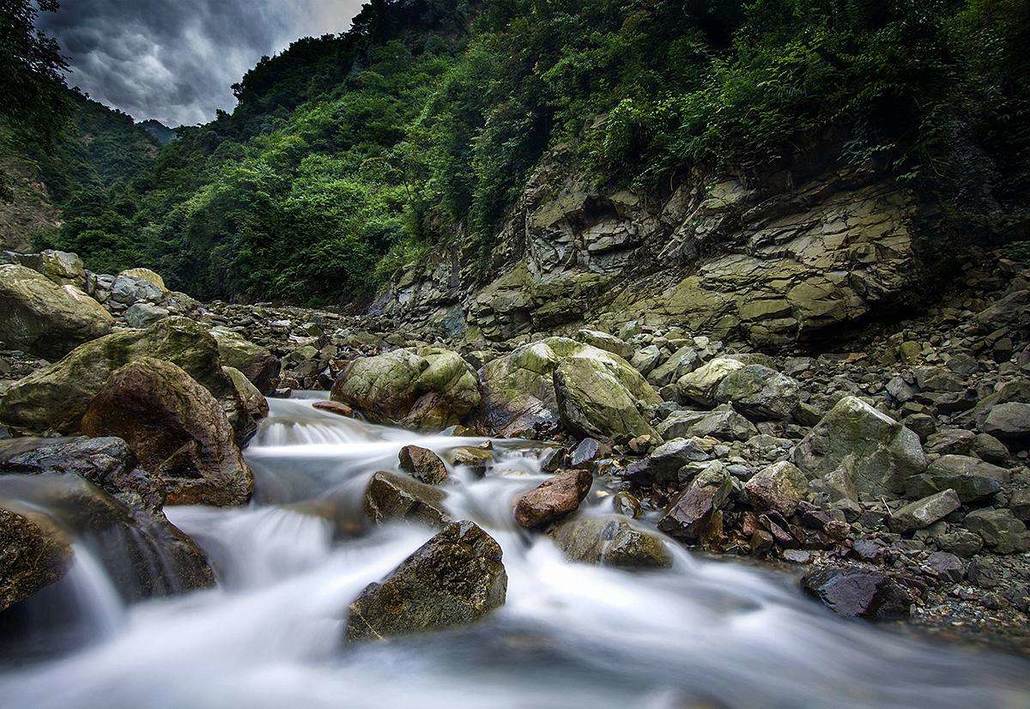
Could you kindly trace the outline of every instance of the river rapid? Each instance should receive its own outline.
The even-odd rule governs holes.
[[[411,442],[440,452],[486,440],[424,435],[362,423],[313,409],[311,399],[270,400],[272,412],[245,452],[257,478],[254,503],[246,509],[167,508],[169,519],[204,547],[220,580],[217,589],[127,604],[100,562],[110,550],[90,539],[78,540],[74,565],[65,579],[30,602],[30,612],[48,629],[40,651],[2,659],[0,706],[25,708],[420,707],[1023,707],[1030,706],[1030,663],[1015,658],[955,648],[840,619],[800,594],[793,579],[727,561],[699,560],[669,541],[675,564],[663,571],[631,572],[569,563],[546,538],[524,534],[512,520],[512,498],[543,480],[536,451],[517,441],[494,441],[497,461],[483,478],[452,468],[446,504],[453,518],[474,520],[502,544],[508,579],[507,604],[473,627],[376,643],[346,644],[343,639],[347,606],[368,583],[379,580],[434,533],[407,524],[378,527],[351,537],[344,532],[360,525],[363,486],[375,470],[396,470],[398,449]],[[611,512],[608,500],[592,494],[583,515]]]

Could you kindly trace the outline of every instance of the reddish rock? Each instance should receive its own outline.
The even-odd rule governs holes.
[[[520,526],[528,529],[542,526],[554,521],[576,510],[589,491],[592,484],[592,475],[587,470],[570,470],[558,473],[518,499],[515,508],[515,519]]]
[[[313,404],[313,408],[330,413],[336,414],[345,417],[354,417],[354,411],[351,407],[341,402],[327,400],[325,401],[317,401]]]
[[[445,464],[438,455],[431,450],[413,445],[409,445],[402,448],[399,454],[399,463],[402,470],[421,482],[433,485],[441,483],[448,478],[448,471]]]

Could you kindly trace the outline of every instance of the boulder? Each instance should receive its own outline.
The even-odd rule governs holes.
[[[515,505],[514,514],[516,522],[521,526],[528,529],[544,526],[576,510],[589,491],[593,481],[592,476],[588,470],[570,470],[561,472],[546,480],[537,487],[519,497]]]
[[[73,253],[47,249],[38,253],[26,253],[6,252],[0,253],[0,263],[9,263],[23,266],[38,272],[58,285],[71,285],[80,288],[84,287],[86,283],[86,274],[83,262],[79,256]]]
[[[0,548],[4,549],[0,557],[0,612],[29,597],[62,579],[71,565],[73,558],[71,540],[59,527],[43,515],[15,507],[9,507],[0,499]]]
[[[623,515],[609,515],[598,517],[580,515],[556,525],[547,533],[570,561],[630,569],[645,568],[666,568],[672,565],[672,556],[663,540],[659,535],[638,527]]]
[[[966,529],[979,535],[987,547],[1000,554],[1019,553],[1030,550],[1030,538],[1023,522],[1016,518],[1010,510],[1006,509],[985,508],[972,511],[965,517],[963,524]]]
[[[570,358],[559,365],[552,374],[560,420],[567,429],[586,436],[596,436],[622,441],[646,435],[658,436],[640,409],[640,403],[603,364],[587,358]]]
[[[558,403],[553,374],[562,363],[571,360],[589,360],[590,368],[576,369],[573,374],[583,373],[587,385],[607,385],[614,380],[618,385],[613,396],[621,404],[629,397],[640,407],[656,406],[662,402],[657,393],[629,363],[617,355],[567,338],[552,337],[520,347],[505,357],[496,358],[485,365],[480,372],[483,395],[482,423],[485,428],[500,436],[527,436],[553,432],[559,422]],[[640,420],[627,412],[632,426],[640,426]],[[582,413],[574,406],[570,408],[570,414]]]
[[[761,512],[775,511],[786,517],[793,515],[799,504],[804,499],[808,489],[808,481],[804,474],[790,462],[782,461],[766,467],[751,477],[744,486],[754,510]]]
[[[693,480],[686,490],[673,500],[658,523],[659,530],[682,541],[693,542],[703,538],[715,513],[723,507],[733,489],[732,478],[723,465],[717,462],[713,462]]]
[[[217,343],[200,324],[183,317],[172,317],[159,321],[145,330],[117,332],[81,345],[63,359],[20,380],[0,398],[0,422],[26,433],[77,433],[80,429],[81,419],[89,403],[104,385],[115,370],[127,363],[145,357],[169,361],[184,369],[192,378],[204,385],[217,400],[241,439],[254,430],[254,423],[243,411],[234,385],[222,369]]]
[[[121,271],[117,276],[134,279],[138,281],[142,281],[155,287],[163,293],[167,293],[168,289],[161,275],[150,269],[139,267]]]
[[[969,456],[959,455],[944,455],[929,464],[925,472],[910,478],[907,484],[907,496],[912,497],[922,497],[948,489],[953,489],[963,503],[977,502],[998,492],[1003,484],[1009,481],[1011,474],[1009,470]]]
[[[143,467],[159,476],[167,503],[174,504],[238,505],[249,501],[253,488],[253,476],[235,441],[232,427],[213,395],[174,363],[143,357],[118,369],[90,403],[82,420],[82,432],[92,436],[115,436],[124,439]]]
[[[363,500],[364,510],[369,520],[376,524],[382,524],[392,521],[408,521],[432,527],[441,527],[450,520],[443,503],[446,494],[438,488],[417,481],[410,477],[383,471],[374,474],[366,487]]]
[[[679,395],[684,400],[703,406],[713,406],[717,403],[716,394],[718,387],[729,374],[745,366],[745,362],[738,358],[718,357],[681,377],[676,384]]]
[[[701,437],[711,437],[723,441],[746,441],[758,434],[758,429],[743,416],[727,406],[717,409],[702,416],[691,425],[688,431],[689,435]]]
[[[266,348],[251,342],[235,331],[222,327],[215,327],[209,331],[216,341],[219,354],[223,364],[238,369],[265,395],[272,393],[277,386],[281,367],[280,360]]]
[[[701,365],[701,359],[694,345],[687,345],[678,349],[663,363],[650,372],[648,376],[648,381],[657,386],[663,386],[675,382]]]
[[[381,582],[369,584],[349,607],[346,630],[347,641],[383,639],[394,636],[439,630],[474,623],[505,603],[507,578],[502,561],[502,550],[496,541],[473,522],[451,523],[406,559]]]
[[[372,421],[422,430],[439,430],[460,422],[478,407],[481,399],[476,376],[470,366],[455,352],[437,347],[422,347],[415,349],[399,349],[376,356],[356,360],[349,364],[334,384],[331,397],[360,411]]]
[[[155,305],[147,303],[137,303],[126,310],[124,314],[125,324],[132,328],[142,329],[160,320],[170,316],[170,312],[168,309]]]
[[[136,304],[145,302],[154,304],[162,302],[167,291],[148,281],[123,272],[116,277],[112,284],[108,301],[110,305],[120,309],[129,307]]]
[[[785,421],[790,419],[800,403],[800,386],[796,380],[768,367],[758,364],[747,364],[728,373],[719,383],[714,392],[716,402],[732,404],[735,409],[756,420],[772,420]]]
[[[610,334],[594,330],[582,329],[578,331],[576,338],[578,341],[616,355],[627,361],[631,359],[634,353],[634,348],[630,344],[619,338]]]
[[[884,495],[896,496],[904,492],[909,477],[923,472],[927,463],[917,434],[858,398],[849,396],[840,400],[804,438],[795,449],[792,456],[794,464],[804,472],[809,479],[821,478],[836,471],[846,463],[845,469],[860,497],[874,499]]]
[[[889,577],[879,572],[862,569],[845,569],[823,568],[808,573],[802,580],[802,587],[808,594],[817,598],[832,611],[844,617],[872,620],[890,620],[904,618],[909,615],[912,599],[910,594],[899,584]]]
[[[580,441],[570,455],[569,464],[574,468],[588,465],[608,456],[612,454],[612,446],[607,442],[598,440],[587,436]]]
[[[399,454],[399,464],[401,469],[420,482],[432,485],[437,485],[445,481],[448,477],[448,471],[445,464],[436,453],[428,449],[413,445],[409,445],[402,448]]]
[[[669,441],[654,449],[648,457],[648,471],[655,480],[677,480],[679,470],[687,464],[711,460],[715,443],[714,439],[706,439],[695,437],[689,438],[679,438]]]
[[[222,369],[231,382],[235,390],[237,399],[246,415],[255,420],[263,419],[269,415],[269,406],[265,397],[251,381],[239,370],[233,367],[223,366]]]
[[[892,530],[899,533],[906,533],[927,527],[944,518],[961,507],[961,501],[954,490],[948,489],[941,492],[911,503],[894,513],[890,518],[889,525]]]
[[[99,303],[74,286],[57,284],[35,271],[20,265],[0,265],[0,334],[0,343],[8,349],[18,349],[50,360],[59,359],[81,344],[110,333],[114,319]]]
[[[995,405],[990,409],[982,426],[983,432],[990,434],[1002,440],[1021,447],[1026,447],[1030,442],[1030,403],[1016,402],[1008,402]]]

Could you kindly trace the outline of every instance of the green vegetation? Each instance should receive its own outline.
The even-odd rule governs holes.
[[[632,184],[658,193],[693,168],[730,170],[753,176],[796,166],[815,153],[826,164],[872,167],[906,180],[984,238],[1005,228],[1012,205],[1025,205],[1030,191],[1030,8],[1024,0],[514,0],[381,0],[366,6],[346,35],[300,40],[280,56],[264,60],[235,87],[240,106],[209,124],[185,130],[134,177],[67,193],[65,226],[51,243],[84,255],[92,267],[110,271],[130,265],[152,265],[178,287],[203,298],[279,299],[310,304],[366,301],[392,268],[444,246],[462,229],[487,249],[496,226],[546,152],[560,145],[576,168],[600,182]],[[106,174],[131,172],[133,166],[119,165]]]

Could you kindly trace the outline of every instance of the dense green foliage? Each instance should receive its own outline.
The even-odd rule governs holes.
[[[240,106],[209,124],[186,130],[132,181],[70,198],[66,223],[55,244],[82,253],[96,269],[150,264],[175,285],[202,297],[269,298],[305,302],[346,302],[366,300],[389,270],[427,250],[441,248],[462,228],[487,247],[496,225],[546,151],[560,145],[577,167],[601,182],[619,182],[659,191],[692,168],[723,169],[751,175],[792,167],[805,154],[818,153],[826,163],[871,166],[912,182],[929,198],[988,231],[1002,227],[1012,204],[1025,205],[1030,188],[1029,5],[1023,0],[468,0],[381,0],[365,7],[348,34],[299,41],[280,56],[264,60],[235,87]]]

